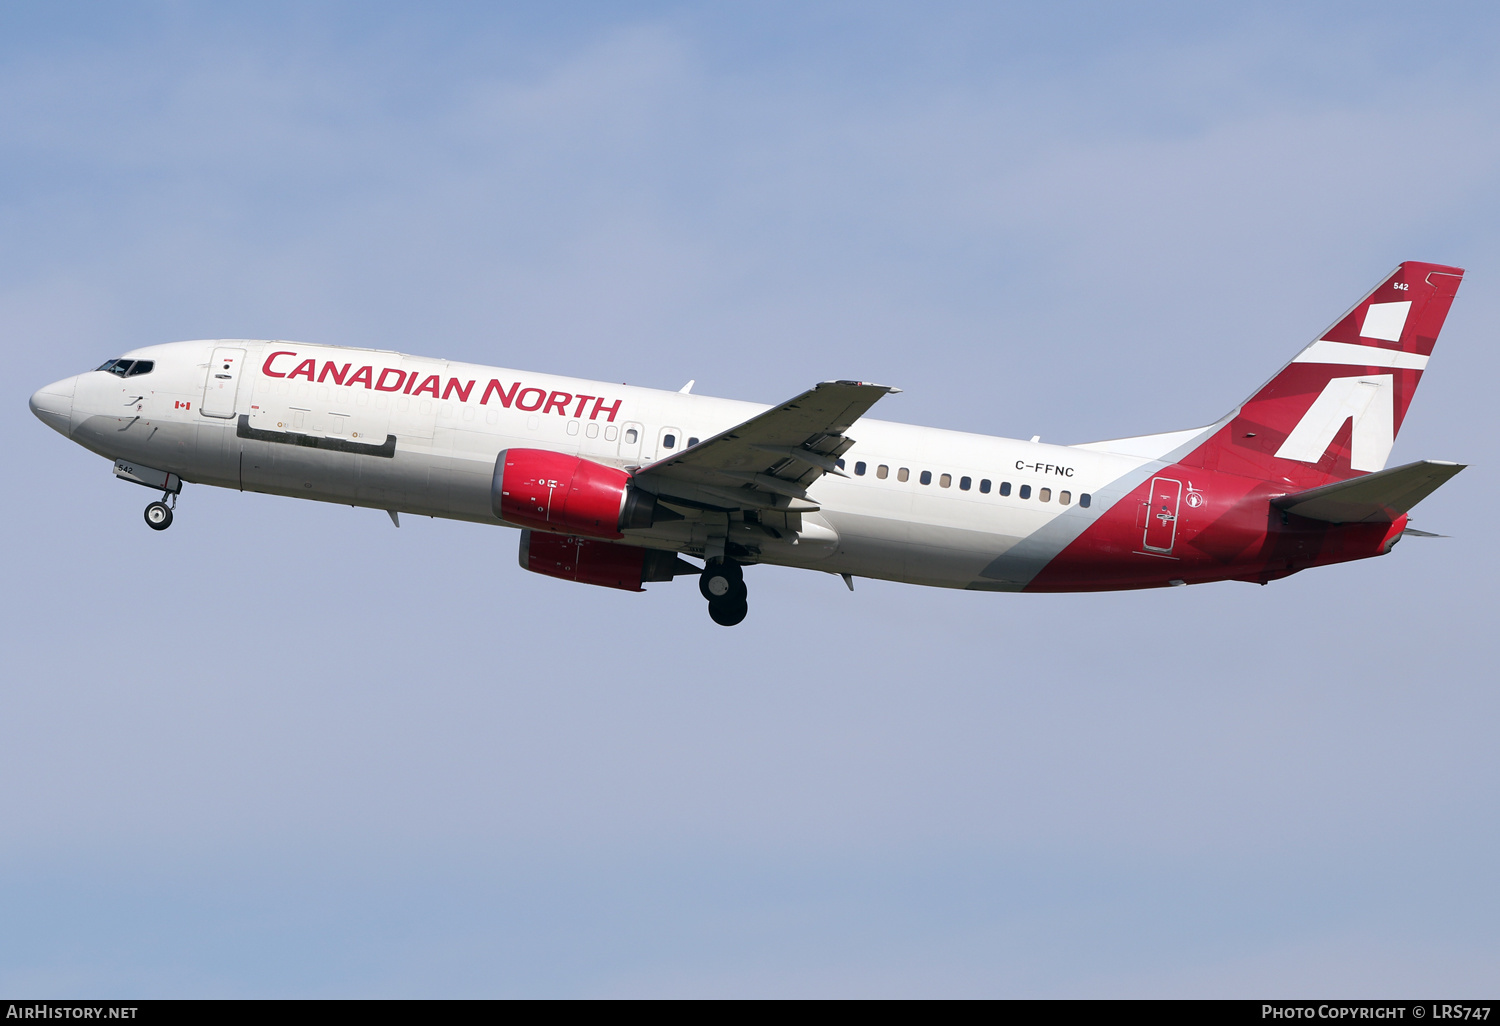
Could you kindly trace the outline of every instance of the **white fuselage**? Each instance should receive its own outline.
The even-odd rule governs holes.
[[[66,434],[97,453],[178,474],[184,481],[491,524],[501,523],[491,508],[491,485],[497,453],[510,447],[556,450],[624,469],[646,465],[764,412],[761,404],[368,350],[284,342],[220,340],[150,346],[125,355],[155,362],[150,374],[122,378],[99,370],[72,378],[72,404]],[[818,478],[808,493],[821,512],[804,514],[800,532],[765,532],[753,524],[729,523],[729,537],[765,562],[924,585],[1019,591],[1056,552],[1150,472],[1149,466],[1172,444],[1134,455],[1000,438],[863,418],[848,433],[856,442],[844,455],[845,475]],[[701,556],[709,524],[691,514],[688,519],[627,533],[628,542]],[[257,432],[293,432],[310,438],[348,440],[348,451],[260,440]],[[215,379],[215,353],[236,352],[234,374]],[[388,457],[363,454],[392,436],[396,445]]]

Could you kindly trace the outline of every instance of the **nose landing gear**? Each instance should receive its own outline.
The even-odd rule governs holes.
[[[700,576],[699,586],[701,594],[708,600],[709,615],[714,622],[723,626],[734,626],[743,621],[748,612],[747,589],[743,581],[743,572],[739,564],[728,559],[710,561]]]
[[[144,511],[144,518],[148,526],[154,530],[161,531],[170,527],[173,519],[173,509],[166,502],[169,497],[175,507],[176,493],[169,493],[163,496],[163,500],[155,501],[147,505]]]
[[[144,519],[150,528],[157,531],[165,530],[171,525],[177,496],[182,490],[182,481],[178,474],[147,467],[124,460],[116,460],[113,468],[115,476],[132,483],[163,491],[162,499],[151,503],[145,508]]]

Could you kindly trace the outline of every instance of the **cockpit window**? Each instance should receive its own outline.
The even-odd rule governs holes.
[[[136,376],[150,373],[154,367],[154,361],[146,360],[112,359],[99,366],[96,370],[112,373],[119,377]]]
[[[150,373],[154,367],[154,361],[144,360],[114,359],[105,362],[95,370],[112,373],[119,377],[136,376]]]

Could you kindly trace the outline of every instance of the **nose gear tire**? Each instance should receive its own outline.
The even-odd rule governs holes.
[[[165,530],[171,525],[173,517],[172,510],[165,503],[159,501],[148,504],[144,512],[144,518],[148,526],[157,531]]]

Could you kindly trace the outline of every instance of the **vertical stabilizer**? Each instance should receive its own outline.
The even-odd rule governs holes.
[[[1383,469],[1464,272],[1460,268],[1406,261],[1231,414],[1213,435],[1181,462],[1187,465],[1275,480],[1301,490]]]

